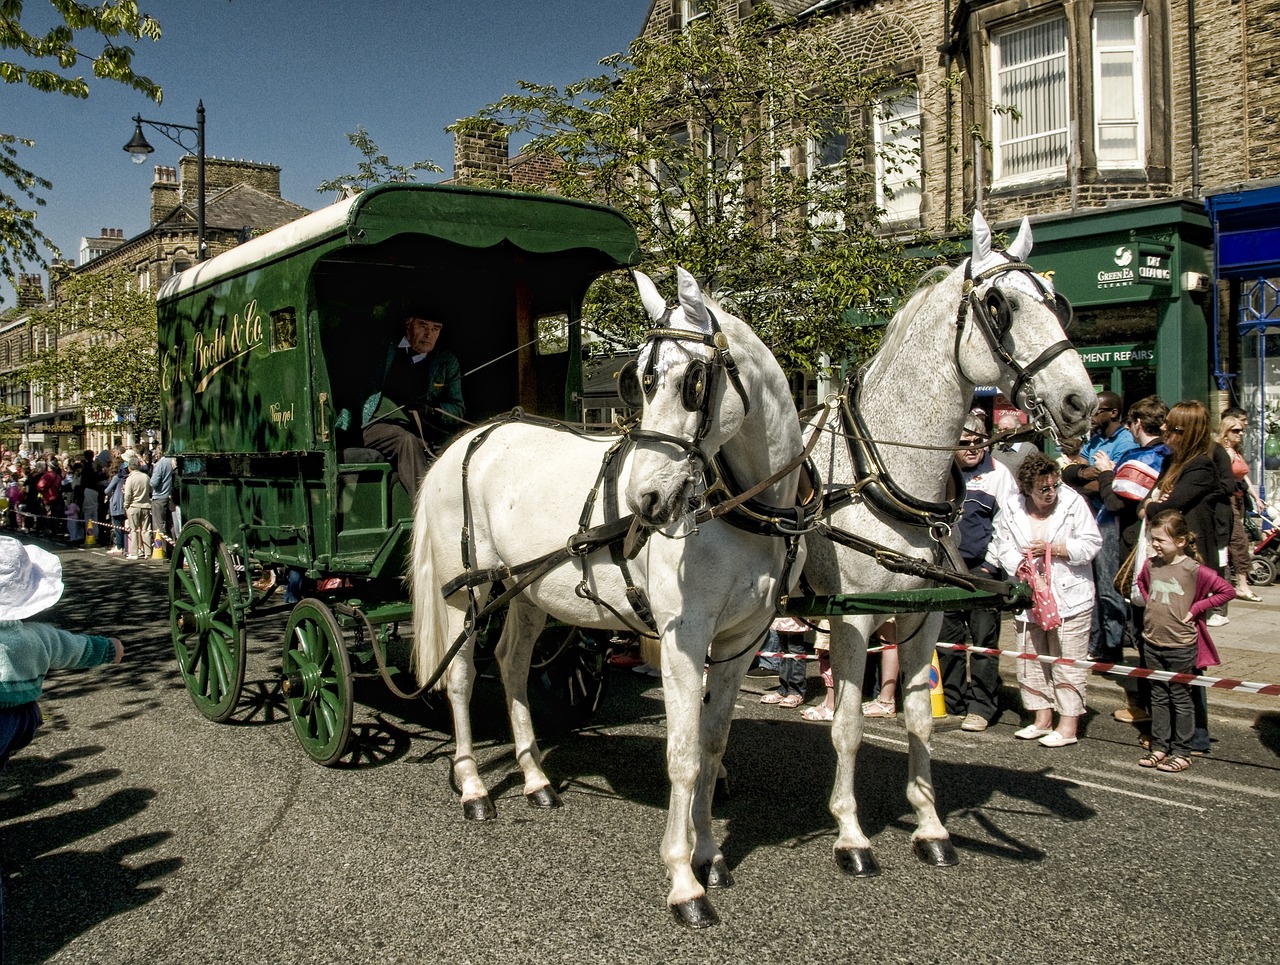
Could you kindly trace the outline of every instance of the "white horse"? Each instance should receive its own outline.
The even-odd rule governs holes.
[[[642,419],[614,490],[601,485],[602,461],[620,437],[590,437],[544,424],[512,420],[480,427],[450,444],[425,477],[416,505],[411,568],[415,622],[414,667],[425,684],[463,630],[468,607],[482,604],[496,582],[528,581],[512,599],[497,652],[525,794],[533,806],[556,807],[560,802],[541,766],[525,693],[532,650],[549,614],[570,625],[598,628],[644,628],[627,594],[628,581],[605,547],[570,556],[559,552],[582,527],[606,524],[624,514],[619,484],[650,536],[626,567],[647,599],[661,642],[671,793],[661,854],[672,879],[667,902],[681,923],[700,928],[718,920],[697,875],[713,888],[733,883],[711,827],[711,799],[740,682],[769,623],[787,566],[788,541],[737,527],[724,518],[701,521],[691,533],[690,506],[706,466],[714,459],[745,485],[765,483],[754,508],[786,515],[796,504],[801,436],[786,376],[749,326],[706,300],[693,277],[679,268],[679,302],[669,308],[647,276],[635,274],[644,305],[656,325],[639,357],[634,386],[644,393]],[[457,739],[454,769],[468,819],[491,819],[496,813],[475,764],[468,706],[474,672],[470,640],[450,665],[446,679]],[[472,572],[470,593],[459,587],[441,600],[450,579]],[[542,566],[528,572],[520,565],[546,557]],[[587,497],[594,501],[588,518],[583,519]],[[802,556],[788,572],[798,578]]]
[[[852,497],[827,518],[832,527],[933,562],[951,507],[946,503],[954,451],[976,385],[996,385],[1045,429],[1064,436],[1084,435],[1096,402],[1090,378],[1063,333],[1071,309],[1046,280],[1024,264],[1033,243],[1027,220],[1005,253],[993,250],[991,234],[981,214],[974,212],[972,257],[936,284],[918,290],[892,319],[879,352],[865,367],[845,399],[847,440],[828,432],[813,453],[829,494],[846,490]],[[833,736],[838,768],[829,807],[840,828],[834,847],[837,864],[845,873],[869,877],[879,870],[858,821],[854,791],[856,754],[862,738],[861,687],[868,639],[885,616],[865,615],[832,620],[831,661],[837,684]],[[918,817],[912,845],[922,861],[940,866],[957,863],[956,853],[936,810],[929,758],[932,727],[928,671],[942,621],[942,612],[900,614],[897,632],[906,687],[904,706],[909,742],[908,798]],[[810,535],[805,574],[816,593],[886,592],[926,586],[919,577],[891,572],[863,553]]]

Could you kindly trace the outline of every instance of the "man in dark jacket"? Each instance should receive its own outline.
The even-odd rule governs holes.
[[[994,460],[986,447],[988,436],[983,418],[971,414],[965,421],[955,461],[967,485],[958,529],[959,553],[971,574],[986,578],[998,578],[999,567],[986,559],[994,528],[994,521],[1002,506],[1017,495],[1016,483],[1007,468]],[[945,649],[939,651],[939,663],[948,713],[964,717],[960,729],[973,732],[985,731],[998,715],[999,657]],[[998,611],[977,609],[945,613],[939,641],[962,644],[968,640],[975,648],[998,648],[1000,620]]]

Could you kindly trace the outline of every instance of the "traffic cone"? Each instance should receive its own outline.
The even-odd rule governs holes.
[[[934,719],[945,718],[947,714],[939,661],[936,649],[932,657],[932,661],[929,673],[932,714]]]
[[[166,560],[166,546],[163,534],[159,531],[153,531],[154,535],[153,547],[151,555],[151,560]]]
[[[90,519],[85,521],[85,532],[84,547],[92,547],[96,546],[96,522]]]

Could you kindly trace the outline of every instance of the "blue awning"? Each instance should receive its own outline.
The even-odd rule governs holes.
[[[1218,278],[1274,276],[1280,272],[1280,183],[1236,190],[1208,195],[1204,203],[1215,233],[1215,260]]]

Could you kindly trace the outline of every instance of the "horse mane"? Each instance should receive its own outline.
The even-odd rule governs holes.
[[[924,273],[917,282],[914,292],[893,316],[887,326],[879,349],[868,364],[868,369],[881,359],[893,359],[904,349],[911,334],[912,325],[921,307],[927,303],[940,287],[959,274],[959,269],[948,266],[935,266]]]

